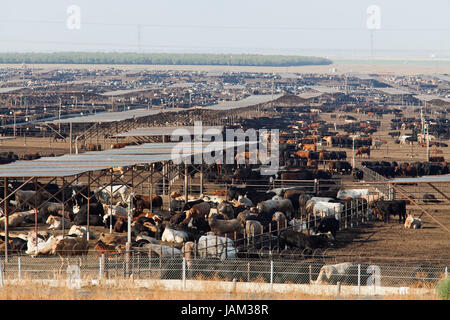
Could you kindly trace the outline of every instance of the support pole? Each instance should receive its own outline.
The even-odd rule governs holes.
[[[188,167],[186,163],[184,165],[184,188],[185,204],[187,204],[188,200]]]
[[[4,204],[5,224],[5,261],[8,262],[8,247],[9,237],[8,222],[9,222],[8,218],[9,216],[7,203],[9,202],[5,200]],[[4,195],[5,199],[6,199],[8,191],[8,178],[5,177],[4,180]],[[1,260],[0,262],[1,264]]]

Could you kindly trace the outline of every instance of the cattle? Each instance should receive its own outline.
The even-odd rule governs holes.
[[[345,161],[330,161],[329,164],[329,170],[330,172],[334,172],[340,174],[346,174],[351,173],[352,169],[352,167],[349,162]]]
[[[334,239],[336,239],[336,235],[338,230],[339,230],[339,221],[334,217],[328,216],[330,217],[326,217],[319,219],[318,224],[314,230],[314,233],[326,233],[331,232],[332,235]]]
[[[135,208],[137,213],[143,212],[144,209],[154,210],[158,210],[162,207],[163,203],[162,197],[158,195],[152,195],[151,199],[150,200],[150,196],[139,195],[135,195],[133,200]]]
[[[204,235],[198,240],[197,247],[198,256],[202,258],[213,257],[221,259],[219,260],[231,259],[235,258],[237,252],[234,246],[234,242],[229,238],[212,235]]]
[[[234,217],[234,212],[235,212],[234,208],[232,204],[226,201],[221,201],[217,207],[217,212],[225,217],[227,218],[225,219],[233,219]]]
[[[62,261],[64,257],[77,256],[81,255],[82,256],[87,256],[89,249],[89,242],[84,238],[78,238],[68,237],[58,240],[54,245],[52,249],[52,253],[59,256]]]
[[[262,225],[259,221],[253,220],[246,220],[245,223],[245,231],[248,237],[250,237],[250,238],[256,235],[262,234],[264,230]]]
[[[278,226],[282,228],[286,226],[287,220],[287,219],[284,213],[277,211],[279,212],[275,212],[272,217],[272,221],[274,221],[276,222]]]
[[[192,206],[193,207],[186,211],[186,219],[197,218],[205,218],[209,214],[211,207],[209,203],[205,202],[201,202]]]
[[[60,211],[63,210],[63,206],[61,203],[51,202],[47,202],[41,206],[39,210],[39,214],[43,220],[46,220],[47,219],[49,215],[57,215],[59,210]]]
[[[316,284],[330,284],[335,285],[339,282],[349,284],[354,284],[354,280],[351,278],[357,278],[358,275],[357,270],[357,266],[349,262],[342,263],[331,265],[324,265],[321,269],[318,276],[317,280],[310,282]]]
[[[86,237],[87,239],[87,235],[89,235],[89,239],[94,239],[96,238],[94,233],[90,231],[85,227],[76,225],[73,225],[70,229],[68,233],[68,235],[75,235],[79,237]]]
[[[286,215],[289,219],[293,216],[294,210],[293,204],[292,204],[291,200],[287,199],[282,199],[284,200],[268,200],[258,203],[257,207],[260,213],[261,214],[265,216],[270,216],[271,217],[267,220],[271,220],[272,216],[276,211],[280,211],[286,214]]]
[[[308,194],[300,194],[298,198],[299,209],[300,215],[302,215],[306,213],[306,205],[308,201],[309,200],[310,200],[312,196]]]
[[[172,246],[171,246],[150,243],[142,246],[142,248],[147,248],[150,252],[151,256],[166,257],[177,257],[181,256],[181,250],[178,249]]]
[[[53,254],[55,245],[59,240],[63,239],[62,235],[58,236],[54,236],[52,235],[46,239],[42,238],[38,236],[37,238],[32,236],[28,236],[27,249],[26,254],[28,254],[34,257],[42,255],[49,255]],[[37,241],[37,245],[36,247],[36,243]]]
[[[237,215],[236,220],[237,218],[240,222],[242,227],[244,227],[245,219],[251,214],[249,210],[246,210],[241,212]]]
[[[121,217],[119,216],[114,224],[113,230],[119,233],[127,231],[128,223],[128,218],[126,217]]]
[[[126,185],[113,185],[115,186],[111,186],[98,188],[95,191],[94,189],[94,193],[103,203],[107,204],[111,204],[114,199],[116,200],[120,200],[124,203],[128,203],[130,199],[131,189],[131,188]],[[113,198],[112,200],[111,198],[111,193]]]
[[[17,190],[15,194],[15,205],[20,209],[31,209],[35,207],[37,205],[39,206],[42,202],[42,198],[41,193],[35,191],[29,190]],[[12,200],[11,203],[13,203]]]
[[[406,200],[382,200],[380,199],[373,202],[370,206],[376,216],[381,217],[385,222],[389,222],[389,215],[399,215],[399,223],[404,223],[406,219]]]
[[[117,250],[118,245],[114,245],[105,243],[101,240],[98,240],[96,244],[95,243],[94,248],[97,252],[97,257],[101,257],[103,255],[111,255],[118,254],[119,252],[119,250]]]
[[[241,195],[239,195],[237,201],[241,204],[248,207],[252,207],[253,206],[253,202],[248,198],[245,197]]]
[[[405,221],[404,226],[405,228],[412,229],[416,229],[423,228],[423,224],[422,220],[418,218],[413,218],[415,217],[411,214],[408,214],[408,216]]]
[[[26,236],[22,235],[20,235],[16,237],[9,237],[8,241],[8,245],[7,246],[5,242],[0,243],[0,253],[4,253],[7,247],[9,253],[16,253],[20,254],[21,253],[25,253],[27,250],[27,240]]]
[[[307,151],[309,150],[310,151],[316,152],[317,150],[317,146],[314,144],[302,144],[302,150]]]
[[[326,247],[327,243],[326,239],[322,237],[309,236],[301,232],[297,232],[292,230],[282,230],[279,236],[289,247],[293,247],[301,249],[313,249]]]
[[[370,193],[369,189],[352,189],[344,190],[340,189],[337,195],[337,199],[351,198],[353,199],[360,198],[364,196],[368,196]]]
[[[344,206],[342,203],[335,203],[331,202],[319,201],[312,200],[313,198],[309,200],[306,206],[306,210],[308,214],[311,214],[315,216],[320,216],[324,217],[329,216],[333,216],[337,219],[340,220],[343,212]]]
[[[241,224],[239,220],[237,219],[225,220],[221,220],[217,218],[220,217],[216,214],[212,214],[208,219],[208,222],[212,232],[215,234],[220,235],[228,233],[240,232],[241,228]]]
[[[127,217],[128,215],[128,210],[125,208],[121,206],[117,205],[108,205],[104,204],[103,206],[104,206],[105,215],[103,217],[103,222],[106,223],[108,218],[112,216],[116,216]]]
[[[107,244],[125,244],[127,240],[127,236],[126,235],[124,236],[108,233],[100,233],[99,240]]]
[[[71,227],[71,223],[65,218],[63,217],[59,217],[51,215],[50,215],[46,221],[46,225],[47,224],[51,225],[47,228],[50,230],[58,230],[67,229]]]
[[[105,224],[102,217],[98,215],[89,215],[89,221],[88,219],[88,215],[77,214],[74,218],[73,223],[77,226],[84,226],[89,224],[91,226],[101,226],[105,225]]]
[[[162,235],[161,240],[165,242],[169,242],[182,243],[188,241],[188,234],[185,232],[169,228],[166,227]]]
[[[285,200],[286,199],[288,199],[291,201],[295,213],[299,211],[300,204],[299,203],[299,196],[303,194],[304,194],[304,190],[294,189],[289,189],[285,191],[283,196]]]
[[[359,147],[356,151],[355,156],[361,156],[365,154],[370,158],[370,147]]]
[[[21,212],[16,212],[12,214],[8,215],[8,227],[18,227],[22,225],[27,217],[36,213],[36,210],[32,210]],[[4,216],[0,218],[0,229],[4,229],[5,228],[6,216]]]

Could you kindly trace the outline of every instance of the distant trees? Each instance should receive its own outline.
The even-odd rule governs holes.
[[[325,58],[306,56],[242,54],[184,54],[162,53],[115,53],[97,52],[93,53],[87,52],[56,52],[54,53],[0,53],[0,63],[5,64],[18,64],[22,63],[35,64],[122,64],[145,65],[221,65],[244,66],[292,66],[315,65],[327,65],[333,62]]]

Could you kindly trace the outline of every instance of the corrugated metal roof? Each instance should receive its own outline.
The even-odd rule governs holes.
[[[44,157],[36,160],[28,161],[18,161],[8,164],[0,165],[0,177],[66,177],[75,175],[90,171],[102,170],[122,166],[130,166],[140,164],[149,164],[159,162],[181,159],[185,157],[200,153],[209,153],[213,149],[228,149],[237,145],[241,145],[245,142],[199,142],[195,143],[152,143],[135,146],[130,146],[120,149],[115,149],[71,155],[65,155],[58,157]],[[209,146],[209,151],[204,149]]]
[[[421,94],[423,95],[414,95],[414,97],[420,100],[424,101],[441,100],[445,102],[450,102],[450,98],[447,98],[434,95],[425,95]]]
[[[376,90],[383,92],[387,94],[394,95],[403,95],[403,94],[407,95],[414,94],[411,92],[395,88],[376,88]]]
[[[446,183],[450,182],[450,175],[436,175],[434,176],[425,176],[414,178],[397,178],[389,180],[388,182],[393,183],[442,183]]]
[[[156,136],[169,135],[173,134],[177,130],[186,130],[190,132],[190,134],[194,134],[194,126],[186,127],[181,126],[179,127],[171,126],[173,127],[167,126],[169,127],[153,127],[137,128],[117,135],[114,137],[125,137],[148,136]],[[223,132],[223,126],[202,126],[202,133],[210,129],[216,129]]]
[[[69,118],[58,120],[47,121],[46,123],[84,123],[107,122],[122,121],[124,120],[142,117],[146,116],[155,115],[160,113],[185,111],[187,109],[177,108],[169,108],[167,109],[137,109],[119,112],[104,112],[96,114],[84,116]]]
[[[247,107],[275,100],[282,96],[282,94],[275,94],[273,95],[270,94],[266,95],[253,95],[238,101],[231,101],[223,102],[213,105],[204,107],[203,109],[212,110],[228,110]]]
[[[146,91],[152,90],[157,88],[155,85],[154,87],[150,87],[137,89],[119,90],[105,92],[100,94],[102,96],[118,96],[136,93]]]

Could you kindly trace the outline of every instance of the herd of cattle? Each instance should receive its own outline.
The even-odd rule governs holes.
[[[432,175],[442,175],[450,173],[448,164],[444,161],[440,162],[422,162],[406,163],[402,163],[383,161],[363,161],[361,165],[370,169],[383,176],[387,178],[402,177],[416,177]],[[442,159],[436,159],[439,160],[444,160]]]
[[[128,214],[131,215],[131,248],[152,256],[182,256],[191,261],[195,257],[203,258],[214,257],[221,260],[246,256],[250,243],[252,248],[292,248],[311,254],[316,248],[326,248],[335,244],[338,238],[338,232],[345,224],[364,212],[367,218],[376,217],[388,221],[390,215],[399,215],[399,222],[406,223],[406,202],[377,199],[366,189],[341,190],[333,189],[335,197],[324,197],[331,193],[306,194],[303,189],[289,188],[280,188],[264,191],[249,187],[232,187],[224,194],[185,200],[178,192],[170,194],[170,214],[160,209],[163,204],[162,197],[157,195],[149,196],[135,194],[130,187],[123,185],[109,186],[92,190],[86,185],[81,183],[70,187],[60,188],[54,184],[39,185],[39,191],[35,191],[36,184],[26,184],[21,190],[17,190],[8,204],[8,229],[12,232],[21,227],[36,224],[47,227],[46,231],[12,234],[6,245],[4,235],[0,247],[3,253],[7,245],[10,253],[25,253],[32,256],[57,255],[62,258],[73,255],[87,255],[91,246],[88,240],[95,241],[94,249],[99,256],[103,254],[118,254],[126,250],[128,223]],[[95,234],[89,226],[104,227],[106,231]],[[0,228],[4,229],[6,221],[4,213],[1,208]],[[56,235],[52,231],[65,229],[64,235]],[[14,182],[8,186],[12,189],[21,183]],[[65,201],[64,207],[60,201]]]

